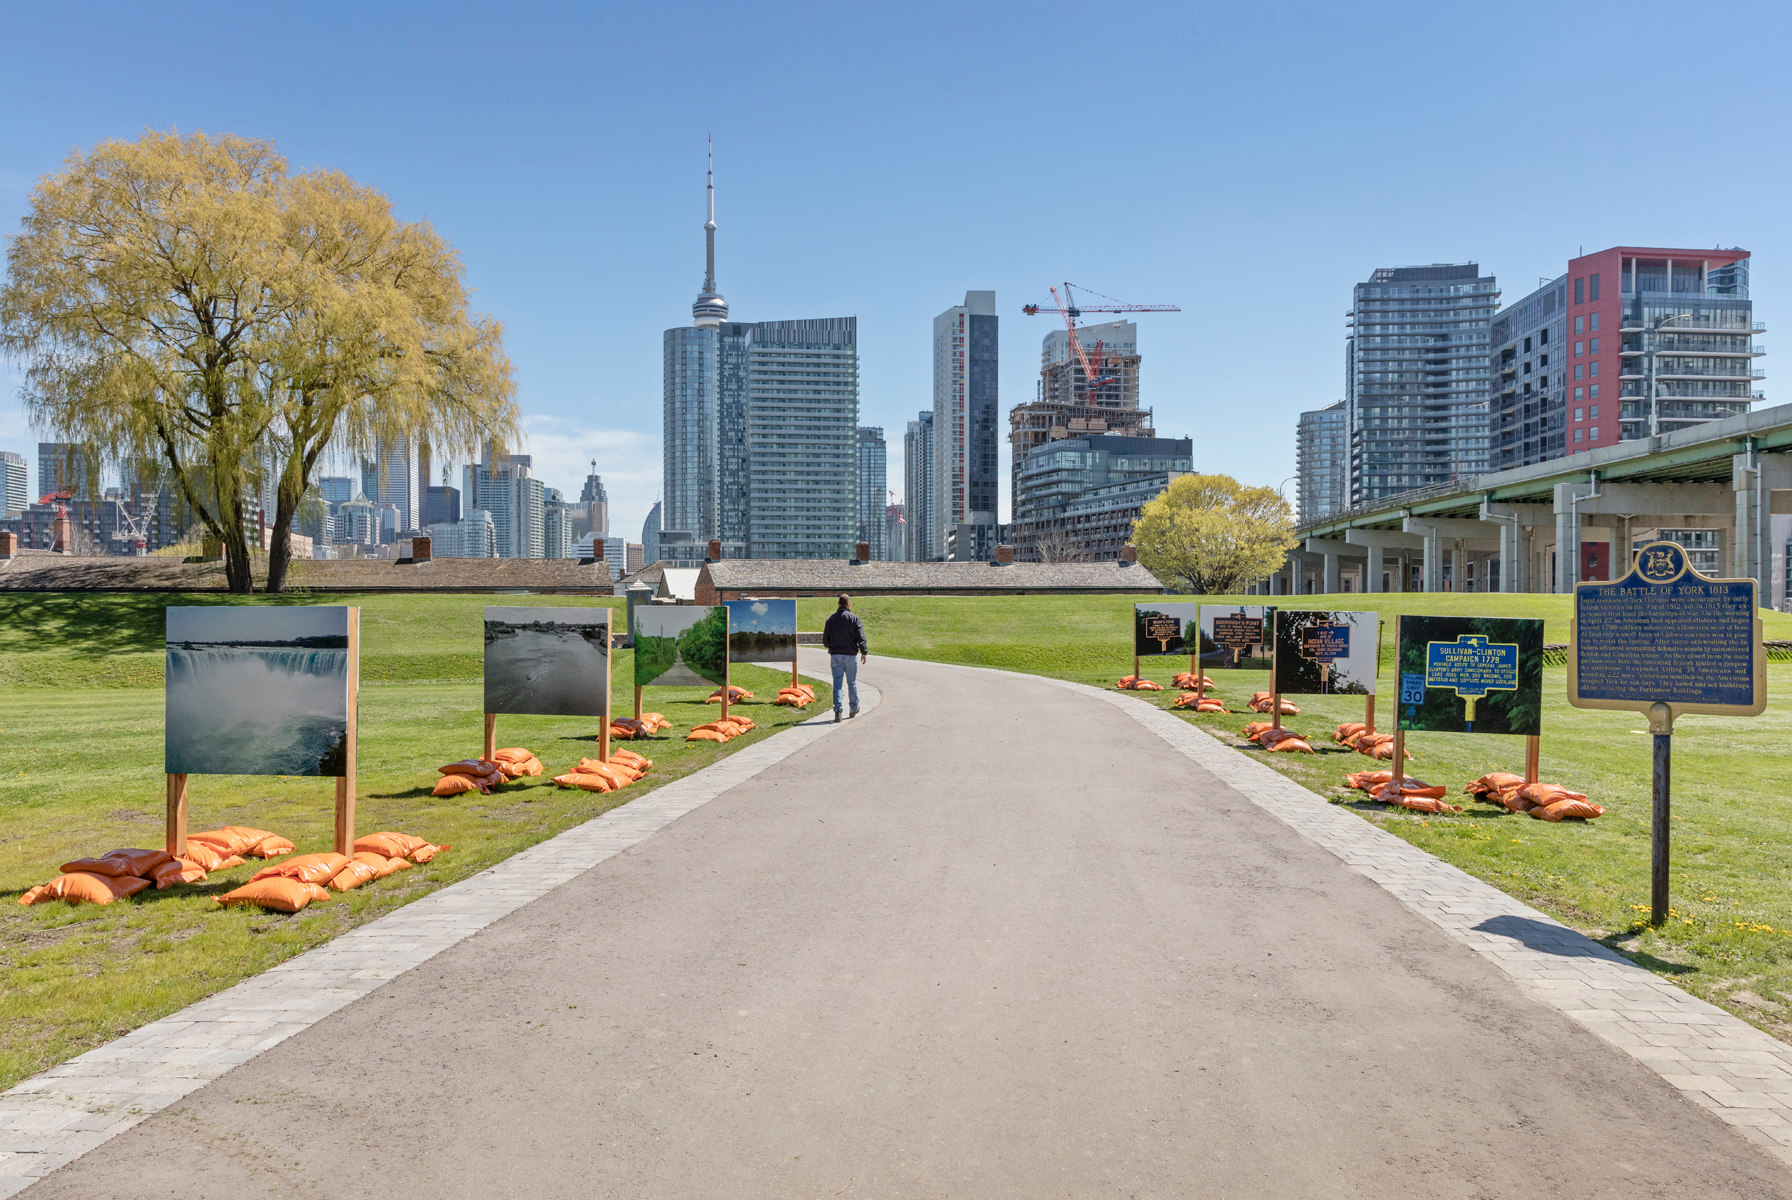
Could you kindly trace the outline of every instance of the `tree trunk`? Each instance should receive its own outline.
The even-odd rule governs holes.
[[[241,499],[220,506],[222,519],[220,533],[225,553],[226,577],[229,591],[234,594],[248,594],[253,592],[252,567],[247,537],[243,527]]]

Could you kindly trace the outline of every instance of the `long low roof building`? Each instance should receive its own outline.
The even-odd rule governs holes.
[[[800,597],[823,596],[844,592],[854,596],[930,595],[945,596],[1053,594],[1162,594],[1164,585],[1138,562],[1110,561],[1093,563],[925,562],[748,559],[705,563],[697,580],[696,602],[702,606],[745,597]]]
[[[438,558],[419,561],[365,558],[326,560],[294,560],[289,586],[311,593],[338,594],[394,592],[433,592],[610,595],[613,591],[612,576],[604,560],[554,559]],[[76,556],[41,550],[21,550],[9,558],[0,558],[0,592],[228,592],[224,566],[221,560],[189,561],[171,557]],[[265,562],[255,565],[257,591],[264,578]]]

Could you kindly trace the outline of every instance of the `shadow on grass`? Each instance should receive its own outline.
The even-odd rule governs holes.
[[[161,650],[165,644],[165,609],[171,606],[221,606],[238,604],[285,605],[316,603],[312,597],[256,594],[249,596],[161,593],[132,594],[32,593],[0,597],[0,629],[36,649],[48,644],[84,657]]]

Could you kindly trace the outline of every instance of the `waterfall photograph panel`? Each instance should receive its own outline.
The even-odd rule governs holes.
[[[727,677],[729,619],[726,606],[642,605],[635,610],[634,646],[635,681],[636,686],[699,686],[723,684]]]
[[[348,607],[338,606],[214,606],[166,609],[165,770],[171,774],[225,774],[341,777],[346,774],[351,672]]]
[[[487,713],[607,717],[609,713],[610,612],[608,608],[552,608],[486,607],[484,625],[484,706]]]

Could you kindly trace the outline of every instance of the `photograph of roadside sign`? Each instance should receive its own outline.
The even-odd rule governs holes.
[[[1199,631],[1198,614],[1201,606],[1197,603],[1140,602],[1135,604],[1135,655],[1142,657],[1192,654],[1186,639],[1188,631]]]
[[[1238,669],[1269,672],[1273,657],[1273,606],[1202,604],[1200,608],[1200,663],[1203,670]]]
[[[1379,647],[1379,618],[1376,612],[1292,610],[1279,608],[1273,615],[1274,641],[1274,693],[1305,695],[1374,695]]]
[[[1536,735],[1541,733],[1543,620],[1444,616],[1404,616],[1398,621],[1398,723],[1401,730]]]

